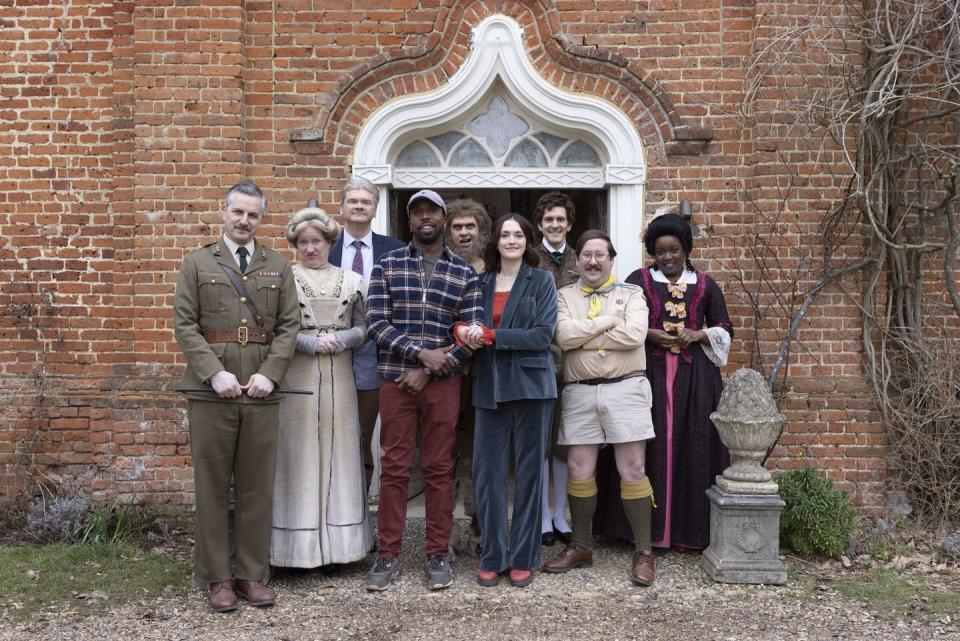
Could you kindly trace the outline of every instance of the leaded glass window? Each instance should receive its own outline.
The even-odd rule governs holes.
[[[500,95],[493,95],[480,112],[466,118],[461,129],[453,128],[409,143],[397,154],[395,166],[399,168],[440,168],[449,169],[489,168],[536,169],[578,168],[600,171],[604,165],[601,157],[587,141],[565,137],[557,132],[543,131],[534,120],[515,109]]]

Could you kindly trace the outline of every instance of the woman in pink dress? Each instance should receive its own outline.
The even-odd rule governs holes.
[[[709,276],[695,270],[688,257],[693,247],[691,228],[686,221],[675,215],[664,215],[654,219],[648,227],[644,240],[646,250],[654,259],[654,264],[632,273],[625,281],[640,286],[646,295],[650,316],[646,342],[647,374],[653,393],[652,413],[656,436],[647,446],[646,470],[654,490],[656,508],[653,512],[652,539],[654,547],[704,549],[709,543],[709,503],[705,492],[729,464],[729,454],[709,416],[717,407],[723,387],[720,369],[726,363],[733,332],[722,291]],[[594,532],[617,538],[630,538],[630,530],[618,500],[610,499],[598,507],[594,522]],[[602,476],[598,469],[598,483],[603,487],[620,488],[615,466],[605,464]]]

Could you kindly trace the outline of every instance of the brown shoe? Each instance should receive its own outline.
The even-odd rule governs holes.
[[[655,576],[655,560],[651,552],[637,551],[633,557],[632,570],[630,578],[633,583],[643,586],[650,586],[654,582]]]
[[[573,544],[569,544],[561,552],[552,559],[543,565],[542,570],[549,573],[564,573],[575,568],[592,566],[592,551]]]
[[[229,612],[237,609],[237,598],[233,589],[233,581],[230,579],[218,582],[211,583],[209,587],[209,594],[208,601],[212,609],[217,612]]]
[[[262,583],[255,581],[241,580],[237,579],[235,589],[237,594],[247,600],[251,606],[258,607],[273,606],[275,601],[275,596],[273,591]]]

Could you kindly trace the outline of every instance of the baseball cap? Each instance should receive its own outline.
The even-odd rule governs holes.
[[[407,204],[407,213],[409,214],[416,200],[424,199],[440,207],[446,216],[447,214],[447,208],[442,198],[435,191],[425,189],[417,192],[410,198]]]

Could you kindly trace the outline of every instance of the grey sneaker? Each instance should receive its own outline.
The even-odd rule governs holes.
[[[366,589],[372,591],[381,591],[386,590],[388,586],[400,573],[400,562],[399,558],[389,559],[379,557],[368,573],[366,580]]]
[[[431,590],[437,590],[449,587],[453,582],[453,576],[451,564],[446,557],[438,555],[430,555],[426,561],[426,569],[427,587]]]

